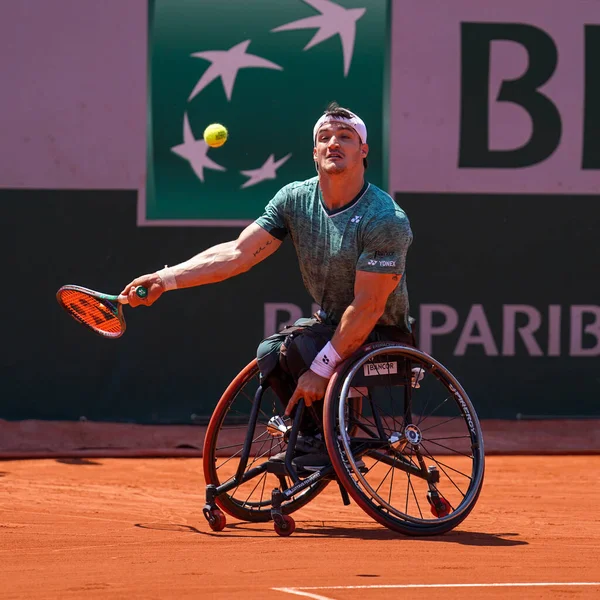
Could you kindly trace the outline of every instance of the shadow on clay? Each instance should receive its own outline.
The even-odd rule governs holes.
[[[97,461],[85,458],[60,458],[55,461],[63,464],[74,465],[78,465],[87,466],[91,465],[100,466],[103,464]]]
[[[176,532],[183,533],[207,533],[192,526],[180,524],[155,522],[156,523],[136,523],[134,526],[138,528],[145,529]]]
[[[479,546],[502,547],[528,545],[529,542],[519,539],[514,539],[519,537],[519,533],[510,533],[506,532],[502,533],[493,533],[471,532],[457,530],[438,536],[432,536],[428,538],[423,538],[432,541],[436,541],[454,543],[471,546]]]
[[[312,538],[316,537],[360,539],[367,540],[388,540],[401,539],[425,542],[437,542],[454,543],[471,546],[486,546],[495,547],[528,545],[527,541],[516,539],[519,533],[490,533],[455,531],[439,536],[412,537],[403,535],[373,524],[369,521],[348,523],[344,525],[337,525],[319,521],[297,521],[293,538]],[[201,529],[188,525],[169,523],[138,523],[134,525],[139,528],[155,530],[168,531],[175,533],[192,533],[215,537],[265,537],[270,534],[276,536],[272,523],[254,523],[234,522],[227,525],[223,531],[217,532],[211,531],[207,524]]]

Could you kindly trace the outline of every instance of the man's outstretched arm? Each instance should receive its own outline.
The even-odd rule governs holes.
[[[147,274],[136,278],[126,286],[121,293],[128,296],[130,306],[151,305],[168,289],[192,287],[222,281],[247,271],[276,251],[283,243],[254,222],[244,229],[237,239],[211,247],[186,261],[155,273]],[[134,291],[136,286],[145,286],[148,290],[148,297],[141,300]]]

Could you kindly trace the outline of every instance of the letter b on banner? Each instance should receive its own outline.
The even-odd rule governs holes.
[[[540,90],[554,75],[558,62],[558,51],[556,43],[549,34],[536,26],[520,23],[461,23],[461,111],[459,168],[512,169],[528,167],[540,163],[550,157],[559,146],[562,133],[561,115],[555,103]],[[528,141],[520,147],[507,150],[490,150],[490,60],[493,41],[507,41],[519,44],[526,50],[528,57],[528,68],[519,78],[503,81],[495,102],[509,102],[522,108],[530,117],[533,130]],[[600,77],[596,66],[600,43],[600,26],[586,25],[580,30],[585,38],[585,75],[581,85],[585,90],[585,99],[581,109],[584,115],[581,167],[585,169],[600,169]]]
[[[556,68],[558,57],[556,46],[550,36],[540,29],[530,25],[511,23],[463,23],[461,28],[462,62],[461,142],[459,166],[469,168],[515,168],[526,167],[543,161],[555,151],[560,141],[562,128],[560,115],[554,103],[538,89],[550,79]],[[491,41],[501,40],[517,42],[526,48],[529,58],[529,65],[526,71],[520,78],[503,82],[496,100],[500,102],[511,102],[520,106],[529,113],[533,124],[533,130],[529,141],[519,148],[508,150],[489,150],[489,101],[490,55]]]

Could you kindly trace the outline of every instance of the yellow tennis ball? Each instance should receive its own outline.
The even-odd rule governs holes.
[[[227,129],[221,124],[215,123],[206,127],[203,134],[203,137],[207,145],[211,147],[216,148],[221,146],[227,141],[228,133]]]

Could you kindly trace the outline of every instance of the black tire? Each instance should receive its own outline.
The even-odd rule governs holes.
[[[203,462],[206,484],[220,486],[233,478],[222,475],[224,465],[237,458],[241,453],[248,426],[249,415],[259,383],[259,370],[256,359],[245,367],[231,383],[219,401],[209,422],[203,446]],[[221,509],[232,516],[244,521],[263,522],[271,520],[271,492],[276,487],[282,489],[282,481],[273,474],[263,473],[255,478],[217,497],[216,502]],[[270,417],[277,414],[283,414],[283,408],[277,396],[271,389],[267,389],[263,395],[259,417],[254,434],[250,455],[245,471],[258,466],[274,455],[286,449],[286,445],[281,438],[273,438],[266,430],[266,425]],[[285,514],[289,514],[304,506],[320,493],[330,481],[324,480],[317,483],[283,503],[281,510]],[[292,483],[290,477],[284,477],[285,486],[291,487]]]
[[[329,454],[339,480],[359,506],[374,519],[389,528],[404,534],[417,536],[442,534],[454,528],[465,519],[475,506],[482,487],[484,475],[484,449],[481,428],[473,405],[459,382],[441,363],[417,349],[392,342],[378,342],[364,347],[337,369],[329,384],[324,407],[324,433]],[[439,475],[439,482],[429,485],[423,475],[431,465]],[[354,409],[355,399],[347,397],[361,391],[363,402],[359,413]],[[421,373],[425,376],[417,385],[411,375]],[[365,386],[369,379],[377,380],[377,385]],[[437,505],[427,498],[438,498]],[[369,377],[366,373],[376,373],[376,377]],[[442,516],[450,506],[449,514]]]

